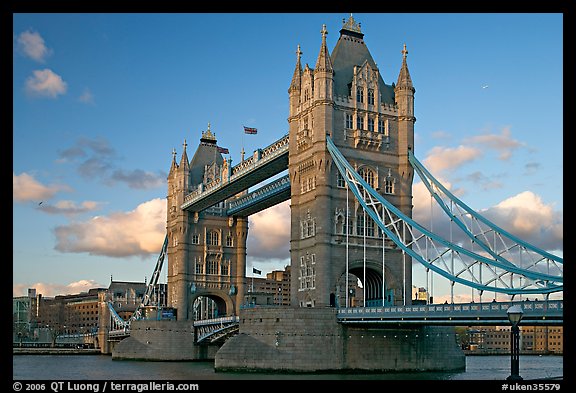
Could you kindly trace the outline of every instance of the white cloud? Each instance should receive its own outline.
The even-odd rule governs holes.
[[[49,69],[45,69],[43,70],[37,70],[33,71],[33,75],[27,78],[25,87],[28,94],[32,96],[56,98],[58,95],[65,94],[67,90],[67,84],[60,76]]]
[[[249,256],[259,259],[281,259],[289,257],[290,231],[291,216],[289,200],[282,203],[250,216],[247,252]]]
[[[43,63],[48,56],[52,54],[52,50],[46,47],[45,42],[41,35],[39,33],[28,30],[20,34],[17,39],[18,46],[21,52],[26,56],[38,62]]]
[[[39,202],[51,198],[58,192],[63,190],[70,191],[69,187],[61,185],[54,185],[46,186],[37,181],[34,177],[26,173],[24,173],[17,175],[13,172],[13,201],[20,202],[34,201]]]
[[[552,253],[563,249],[563,216],[561,211],[555,211],[553,205],[546,205],[539,196],[530,191],[526,191],[509,198],[491,207],[482,210],[478,212],[491,222],[522,240]],[[451,224],[448,217],[435,201],[431,204],[430,194],[422,182],[414,183],[413,190],[414,202],[413,219],[425,227],[447,240],[451,239],[455,242],[462,241],[470,242],[460,230],[455,230],[455,226]],[[451,186],[447,181],[440,181],[449,191]],[[450,190],[453,194],[460,198],[458,190]]]
[[[493,134],[488,134],[480,135],[465,139],[463,143],[469,143],[481,145],[497,151],[500,153],[498,158],[501,160],[508,160],[512,155],[512,151],[517,148],[524,145],[511,137],[511,131],[510,127],[503,127],[501,135]]]
[[[108,288],[108,285],[100,284],[93,280],[84,279],[86,280],[81,280],[67,284],[58,284],[37,282],[32,284],[13,284],[13,296],[26,296],[28,293],[28,289],[36,289],[36,295],[40,294],[44,297],[53,297],[58,295],[79,294],[77,293],[87,292],[93,288]]]
[[[96,210],[100,205],[100,203],[93,201],[85,201],[79,204],[69,200],[62,200],[52,205],[48,203],[43,203],[39,209],[45,213],[54,214],[74,215],[91,211]]]
[[[452,170],[468,162],[478,158],[483,154],[480,150],[475,148],[462,145],[456,148],[434,147],[428,154],[427,158],[423,162],[424,166],[432,173],[438,173],[447,170]]]
[[[538,195],[530,191],[525,191],[503,201],[493,207],[481,212],[481,214],[492,221],[499,226],[517,236],[523,240],[536,246],[548,250],[563,250],[563,215],[561,211],[555,211],[552,205],[546,205]]]
[[[140,256],[147,257],[151,254],[159,254],[166,234],[166,203],[164,199],[157,198],[140,204],[134,210],[127,212],[118,212],[105,216],[96,216],[88,221],[68,224],[54,229],[57,240],[56,249],[62,252],[77,253],[85,252],[94,255],[102,255],[112,257]]]

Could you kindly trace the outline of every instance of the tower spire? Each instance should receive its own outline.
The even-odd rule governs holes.
[[[177,149],[173,148],[172,153],[172,160],[169,173],[170,176],[173,172],[174,171],[178,169],[178,165],[176,161],[176,154],[177,156],[176,150]]]
[[[186,139],[184,139],[183,147],[183,151],[180,163],[180,166],[185,169],[188,169],[189,165],[189,161],[187,155],[186,149],[187,145]]]
[[[301,56],[303,52],[301,51],[300,46],[298,43],[296,54],[297,54],[297,59],[295,68],[290,86],[289,91],[294,90],[300,90],[301,80],[302,69],[301,62]]]
[[[405,43],[403,49],[401,52],[403,56],[402,64],[400,72],[398,78],[397,82],[397,86],[402,86],[410,88],[413,88],[412,82],[408,68],[406,58],[407,58],[408,50],[406,49],[406,45]]]
[[[320,52],[318,56],[317,61],[315,67],[315,72],[323,71],[324,72],[333,72],[333,67],[332,62],[330,56],[328,52],[326,41],[326,36],[328,32],[324,23],[321,30],[322,38],[322,42]]]

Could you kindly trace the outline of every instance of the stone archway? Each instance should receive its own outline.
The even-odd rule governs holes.
[[[400,282],[388,268],[385,268],[384,290],[383,291],[382,269],[382,265],[373,261],[366,261],[366,266],[364,269],[364,261],[355,261],[350,263],[348,273],[348,285],[346,285],[346,271],[342,273],[337,281],[336,288],[336,305],[339,307],[361,307],[382,306],[382,300],[384,295],[384,305],[393,305],[397,301],[398,291],[402,287]],[[348,289],[348,297],[345,296]],[[348,304],[345,303],[348,298]]]
[[[200,293],[190,299],[189,312],[192,316],[194,320],[198,320],[222,317],[229,315],[233,315],[234,311],[233,303],[229,296],[224,297],[220,294],[206,293]]]

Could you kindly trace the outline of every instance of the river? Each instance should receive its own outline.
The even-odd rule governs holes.
[[[134,381],[181,380],[195,381],[203,380],[383,380],[505,380],[510,373],[510,356],[466,356],[466,371],[445,373],[431,372],[375,373],[355,373],[289,374],[261,373],[214,372],[213,362],[160,362],[125,360],[114,360],[109,355],[13,355],[13,380],[130,380]],[[563,378],[563,356],[553,356],[522,355],[519,363],[520,375],[526,380],[556,378]]]

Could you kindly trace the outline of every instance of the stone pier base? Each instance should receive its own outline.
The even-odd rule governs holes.
[[[268,371],[309,372],[352,371],[356,370],[380,372],[392,371],[396,372],[409,371],[453,371],[465,369],[465,355],[457,344],[454,329],[450,327],[390,327],[352,326],[340,324],[336,321],[336,308],[255,307],[241,310],[239,334],[227,340],[217,352],[215,358],[215,371]]]
[[[112,350],[112,359],[148,360],[153,361],[178,361],[201,360],[213,360],[219,347],[214,345],[194,345],[194,333],[191,321],[162,321],[136,320],[131,322],[130,336],[122,340]]]

